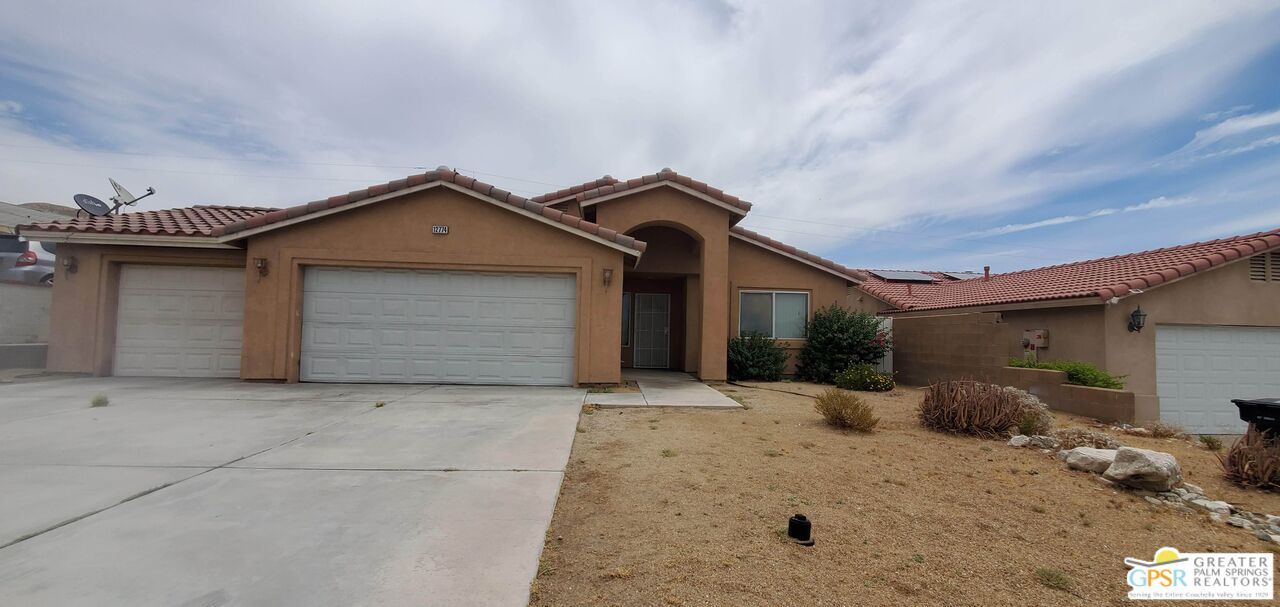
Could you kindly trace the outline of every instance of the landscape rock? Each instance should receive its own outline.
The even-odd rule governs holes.
[[[1216,512],[1210,512],[1209,516],[1211,520],[1217,523],[1224,522],[1225,518],[1223,514]]]
[[[1039,435],[1031,436],[1029,441],[1031,446],[1040,449],[1057,449],[1061,444],[1059,440],[1051,436]]]
[[[1167,491],[1182,481],[1181,471],[1175,457],[1167,453],[1121,446],[1116,452],[1115,460],[1102,476],[1108,479],[1129,487],[1154,491]]]
[[[1263,541],[1272,541],[1270,533],[1263,529],[1257,529],[1254,536]]]
[[[1196,485],[1190,483],[1182,482],[1182,488],[1192,493],[1199,495],[1204,495],[1204,490],[1200,487]]]
[[[1253,524],[1246,519],[1238,516],[1234,516],[1227,519],[1227,524],[1233,526],[1242,528],[1251,529]]]
[[[1097,449],[1089,447],[1078,447],[1073,449],[1059,452],[1059,456],[1069,468],[1100,474],[1104,473],[1115,461],[1117,450]]]
[[[1017,447],[1024,447],[1031,443],[1031,437],[1023,435],[1015,435],[1008,441],[1008,446]]]
[[[1190,503],[1194,506],[1218,515],[1225,516],[1231,514],[1231,508],[1229,504],[1225,502],[1216,500],[1201,499],[1192,499]]]

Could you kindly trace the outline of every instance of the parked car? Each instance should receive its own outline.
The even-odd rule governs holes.
[[[54,245],[28,241],[18,236],[5,235],[0,237],[0,281],[33,285],[52,286],[55,273],[55,262]]]

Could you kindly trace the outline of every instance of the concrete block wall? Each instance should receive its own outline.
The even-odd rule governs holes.
[[[966,313],[916,317],[897,317],[894,322],[894,361],[897,382],[909,385],[927,385],[941,380],[968,378],[1017,387],[1035,395],[1053,409],[1107,421],[1131,422],[1135,420],[1135,394],[1129,391],[1101,389],[1067,384],[1065,372],[1008,367],[1009,340],[1020,339],[1020,333],[1001,321],[999,313]]]
[[[53,289],[49,287],[0,282],[0,344],[23,344],[48,343]]]

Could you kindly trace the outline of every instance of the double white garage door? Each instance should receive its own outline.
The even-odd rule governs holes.
[[[571,275],[427,271],[314,267],[305,269],[300,379],[304,381],[341,382],[569,385],[573,379],[576,307],[575,277]],[[122,271],[115,362],[116,375],[157,375],[195,377],[238,377],[244,294],[244,270],[234,269],[150,266],[125,266]]]
[[[574,276],[314,267],[305,270],[302,342],[301,378],[305,381],[567,385],[572,383],[576,297]]]
[[[1280,397],[1280,328],[1258,327],[1157,325],[1156,341],[1157,369],[1157,392],[1160,399],[1161,420],[1179,425],[1193,433],[1220,434],[1242,433],[1246,427],[1231,399]]]

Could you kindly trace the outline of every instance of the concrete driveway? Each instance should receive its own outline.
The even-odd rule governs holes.
[[[570,388],[484,387],[243,383],[238,381],[101,378],[0,385],[0,605],[163,605],[212,607],[223,605],[525,605],[575,431],[584,391]],[[89,408],[95,394],[107,395],[109,406]]]

